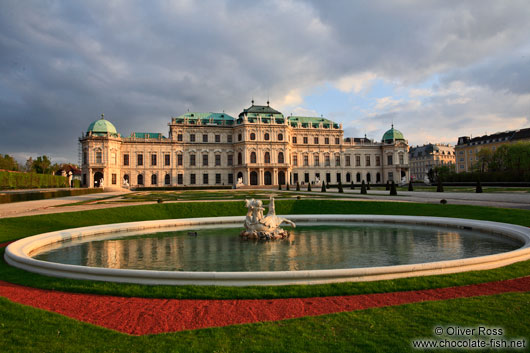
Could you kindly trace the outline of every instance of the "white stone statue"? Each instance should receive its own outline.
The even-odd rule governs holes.
[[[429,185],[430,185],[430,180],[428,176],[426,174],[424,177],[424,184]]]
[[[69,187],[72,187],[73,186],[72,183],[73,174],[72,171],[69,171],[67,175],[68,177],[68,183]]]
[[[264,208],[262,201],[253,199],[249,200],[245,200],[248,210],[244,224],[245,230],[241,232],[241,236],[247,239],[259,239],[266,240],[287,238],[290,233],[278,227],[283,223],[291,224],[290,225],[295,228],[295,223],[275,214],[274,198],[270,197],[269,209],[267,214],[264,218],[263,213]]]
[[[129,188],[129,183],[127,179],[125,177],[123,180],[123,187],[125,188]]]
[[[236,182],[235,188],[238,188],[244,186],[243,181],[243,177],[242,179],[241,177],[237,179],[237,184]]]

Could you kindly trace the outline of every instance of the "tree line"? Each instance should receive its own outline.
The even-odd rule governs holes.
[[[52,163],[51,159],[47,155],[39,156],[35,159],[29,157],[24,165],[20,165],[13,157],[7,154],[0,154],[0,170],[14,171],[29,172],[33,172],[39,174],[54,174],[59,170],[64,169],[65,164]]]
[[[429,170],[428,176],[432,183],[439,179],[445,182],[460,182],[475,181],[479,180],[493,182],[526,182],[530,181],[530,142],[519,142],[515,143],[503,144],[493,151],[488,148],[482,148],[476,155],[478,159],[472,166],[472,172],[456,173],[454,165],[449,165],[439,166],[433,169]]]

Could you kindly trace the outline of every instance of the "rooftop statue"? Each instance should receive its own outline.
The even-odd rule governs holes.
[[[266,240],[287,238],[289,236],[289,232],[279,227],[283,223],[289,224],[293,227],[295,227],[294,222],[276,215],[275,212],[274,198],[270,197],[269,208],[267,215],[264,217],[263,213],[264,209],[262,201],[253,199],[249,200],[245,200],[248,210],[244,224],[245,230],[240,233],[241,237],[248,239],[257,239]]]

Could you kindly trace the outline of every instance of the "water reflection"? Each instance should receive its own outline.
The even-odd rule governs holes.
[[[448,260],[486,255],[513,250],[521,246],[516,242],[495,236],[475,232],[432,227],[371,224],[350,226],[302,226],[293,230],[290,238],[282,241],[258,242],[240,240],[238,228],[200,229],[197,237],[186,235],[188,230],[76,243],[56,244],[45,252],[38,254],[35,258],[47,261],[96,267],[183,271],[256,271],[305,270],[385,266]]]

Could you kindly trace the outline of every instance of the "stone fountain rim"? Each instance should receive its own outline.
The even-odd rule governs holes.
[[[30,255],[40,247],[53,243],[89,236],[125,231],[154,230],[178,226],[223,225],[241,225],[246,216],[193,218],[133,222],[102,225],[69,229],[41,234],[21,239],[9,245],[6,249],[4,257],[7,263],[15,267],[44,275],[67,278],[143,284],[156,285],[215,285],[230,286],[314,284],[392,279],[417,276],[435,275],[496,268],[513,263],[530,259],[530,228],[504,223],[466,219],[438,217],[371,215],[335,215],[288,215],[282,216],[299,223],[312,223],[363,222],[438,226],[476,230],[514,239],[523,243],[522,247],[512,251],[496,254],[471,258],[415,264],[361,268],[295,271],[227,272],[156,271],[150,270],[111,269],[54,263],[34,259]]]

